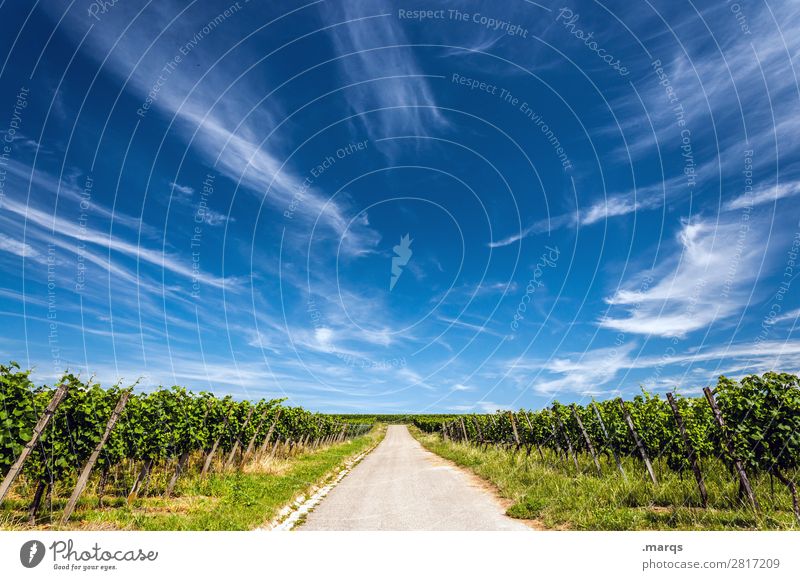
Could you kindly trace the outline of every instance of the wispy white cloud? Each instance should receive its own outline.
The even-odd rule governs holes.
[[[510,367],[510,374],[520,386],[530,387],[536,393],[551,396],[578,394],[584,396],[614,396],[637,390],[641,386],[652,389],[680,386],[685,393],[695,384],[707,385],[713,383],[720,374],[739,375],[777,370],[793,372],[800,367],[800,342],[772,340],[709,345],[702,348],[690,348],[683,352],[665,351],[659,355],[642,354],[639,346],[633,340],[614,347],[602,347],[561,355],[545,360],[518,359],[503,362]],[[647,370],[650,374],[644,379],[630,373]]]
[[[61,204],[62,211],[67,206],[71,206],[93,217],[98,217],[113,223],[114,227],[121,226],[131,231],[140,233],[152,237],[157,237],[159,233],[155,228],[144,222],[139,218],[127,214],[116,208],[112,211],[91,196],[85,196],[81,185],[76,182],[78,171],[60,178],[41,169],[35,169],[18,160],[11,159],[5,167],[9,175],[15,179],[15,192],[24,192],[30,189],[32,197],[41,203],[45,200],[54,205]],[[20,195],[16,193],[16,198],[21,199]]]
[[[791,197],[800,194],[800,181],[796,180],[769,186],[765,186],[757,189],[750,194],[744,194],[731,200],[725,204],[724,209],[728,211],[742,209],[768,203],[773,203],[780,199]]]
[[[786,322],[796,322],[800,316],[800,309],[795,309],[786,312],[778,316],[773,319],[773,323],[776,324]]]
[[[0,232],[0,251],[12,254],[35,261],[42,264],[46,263],[46,258],[29,244],[13,238]]]
[[[715,222],[698,220],[684,222],[679,234],[677,250],[659,271],[652,274],[653,284],[646,288],[622,288],[606,299],[610,305],[622,307],[626,314],[605,316],[599,320],[600,326],[624,332],[649,335],[681,337],[741,311],[746,305],[747,295],[745,291],[753,282],[758,274],[759,262],[764,251],[764,240],[756,227],[749,229],[749,238],[742,238],[741,224],[735,221]]]
[[[371,2],[325,2],[319,6],[327,23],[351,21],[348,25],[332,27],[328,31],[337,53],[350,55],[339,61],[342,72],[352,82],[366,81],[381,78],[379,82],[363,84],[349,89],[348,101],[354,113],[359,114],[370,109],[394,109],[377,113],[380,122],[364,120],[363,125],[373,139],[403,133],[421,135],[429,133],[432,126],[446,127],[446,120],[436,108],[434,94],[427,79],[421,76],[414,54],[402,29],[393,14],[394,4],[384,0]]]
[[[488,320],[482,325],[468,322],[460,318],[457,319],[448,317],[439,314],[436,318],[450,326],[454,326],[465,329],[477,334],[487,334],[502,338],[506,338],[506,335],[492,329],[488,326],[489,322]]]
[[[615,154],[622,160],[644,158],[674,148],[680,137],[673,107],[680,106],[686,128],[690,130],[698,161],[707,163],[706,171],[698,171],[698,175],[710,178],[721,169],[738,175],[742,168],[743,149],[751,149],[757,153],[753,158],[754,176],[761,171],[771,171],[783,159],[790,159],[800,148],[800,120],[796,113],[798,94],[796,65],[793,60],[800,50],[800,36],[790,33],[800,21],[797,3],[791,0],[779,0],[766,4],[752,4],[747,9],[749,34],[730,33],[731,16],[729,3],[710,3],[697,13],[692,11],[669,15],[671,29],[683,31],[680,45],[675,44],[670,35],[663,35],[661,48],[654,42],[654,58],[659,57],[677,100],[671,103],[663,85],[655,81],[641,91],[642,104],[627,93],[611,101],[626,139]],[[635,30],[660,30],[665,26],[658,15],[645,11],[632,16],[631,24]],[[713,139],[714,149],[701,151],[701,135]],[[618,133],[620,129],[615,124],[608,132]],[[645,115],[649,123],[641,122]]]
[[[455,392],[474,391],[474,387],[472,387],[458,383],[456,383],[450,388],[451,392]]]
[[[170,182],[170,187],[175,191],[184,196],[191,197],[195,191],[192,187],[184,185],[179,184],[175,182]]]
[[[536,380],[532,387],[537,392],[543,394],[554,394],[560,392],[575,392],[583,394],[595,394],[604,392],[603,386],[609,383],[618,375],[619,371],[630,364],[630,354],[635,347],[634,343],[627,343],[618,347],[600,348],[573,355],[569,358],[557,357],[545,363],[543,368],[551,375],[557,375],[552,378],[543,377]]]
[[[2,288],[0,288],[0,297],[16,302],[39,307],[47,307],[47,301],[30,293],[24,293],[13,290]]]
[[[191,210],[195,224],[202,222],[212,227],[217,227],[232,222],[236,221],[233,216],[224,214],[211,208],[207,200],[199,201],[194,201],[195,190],[193,187],[179,184],[175,182],[170,182],[170,187],[172,191],[171,201],[176,203]]]
[[[531,236],[548,233],[564,228],[572,228],[585,227],[617,217],[629,215],[636,212],[652,210],[662,206],[668,195],[674,198],[677,185],[683,180],[683,176],[660,182],[653,183],[643,186],[637,186],[635,190],[611,194],[602,199],[590,202],[574,211],[556,215],[549,218],[544,218],[536,221],[518,233],[496,241],[491,242],[487,245],[492,248],[505,247]]]
[[[196,270],[180,258],[162,251],[131,243],[113,235],[87,227],[81,227],[75,222],[46,212],[31,205],[27,205],[14,199],[6,198],[5,210],[17,215],[30,225],[36,226],[45,232],[55,233],[59,237],[67,237],[80,244],[88,244],[116,252],[136,261],[141,261],[189,279],[196,278],[213,287],[221,287],[226,286],[233,290],[238,284],[236,279],[219,277]],[[64,247],[79,255],[89,255],[83,248],[74,245]]]
[[[603,199],[598,200],[581,209],[574,214],[574,218],[582,226],[588,226],[615,217],[628,215],[636,212],[650,210],[660,207],[664,204],[668,196],[675,197],[675,191],[683,178],[675,178],[660,182],[655,182],[642,186],[638,185],[634,190],[612,194]]]
[[[275,132],[286,119],[282,104],[275,96],[267,106],[256,106],[264,98],[260,77],[235,78],[233,69],[222,60],[202,69],[189,69],[187,63],[202,52],[207,59],[219,56],[219,47],[238,46],[237,59],[246,60],[252,56],[249,44],[237,45],[242,27],[229,24],[227,20],[216,26],[164,82],[168,88],[158,92],[147,114],[160,114],[172,119],[177,132],[203,160],[265,201],[268,206],[282,213],[294,199],[298,191],[302,191],[303,212],[296,212],[295,221],[308,225],[317,224],[320,237],[326,232],[343,241],[341,249],[344,255],[358,255],[371,250],[380,238],[370,227],[366,218],[351,222],[345,197],[334,199],[313,187],[303,187],[304,178],[294,173],[291,165],[285,161],[290,143]],[[167,1],[149,5],[146,14],[133,21],[141,7],[122,3],[103,15],[103,26],[95,26],[85,41],[86,54],[103,61],[104,69],[127,83],[127,91],[144,102],[163,73],[163,67],[175,58],[177,50],[217,15],[213,6],[201,6],[182,12],[179,19],[171,20],[186,7],[179,3]],[[67,10],[61,26],[76,42],[81,40],[89,23],[81,10]],[[228,18],[242,22],[254,5],[244,6]],[[146,53],[141,49],[153,40]],[[307,238],[297,237],[297,243],[303,243]],[[122,31],[129,25],[131,29],[123,36]]]

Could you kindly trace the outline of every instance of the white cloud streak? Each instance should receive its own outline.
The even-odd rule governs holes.
[[[621,307],[626,313],[622,316],[607,315],[599,320],[600,326],[618,331],[639,334],[670,337],[682,337],[690,332],[705,328],[714,322],[740,312],[746,307],[747,289],[756,279],[765,242],[756,228],[748,229],[748,237],[742,237],[741,224],[735,221],[714,223],[709,221],[684,222],[678,237],[678,250],[659,271],[653,274],[653,284],[645,289],[623,288],[607,299],[609,305]]]

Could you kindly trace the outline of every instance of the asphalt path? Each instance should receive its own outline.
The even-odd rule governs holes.
[[[391,425],[380,445],[358,464],[308,515],[300,530],[458,530],[470,531],[485,530],[530,531],[529,527],[504,515],[504,509],[500,502],[483,486],[478,478],[455,467],[423,448],[410,434],[404,425]]]

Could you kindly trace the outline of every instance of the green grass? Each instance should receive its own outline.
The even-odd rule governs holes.
[[[339,471],[349,459],[377,445],[385,433],[385,427],[376,427],[370,433],[340,444],[247,468],[243,472],[212,474],[205,477],[189,473],[180,480],[174,497],[167,499],[160,497],[145,497],[134,500],[129,506],[122,497],[106,498],[106,507],[98,509],[96,497],[88,493],[83,496],[67,528],[77,529],[190,530],[248,530],[268,524],[282,507]],[[25,522],[25,502],[20,499],[4,503],[0,516],[0,529],[31,529]],[[37,523],[36,529],[62,529],[57,524],[65,499],[61,497],[54,502],[52,511],[44,509]],[[155,488],[159,488],[171,472],[164,470],[156,475]]]
[[[444,441],[437,435],[427,435],[412,427],[411,432],[427,449],[472,471],[498,488],[500,495],[514,502],[506,513],[511,517],[535,520],[545,528],[556,529],[598,530],[767,530],[800,529],[791,511],[791,498],[785,487],[775,480],[774,489],[768,477],[758,477],[752,482],[762,509],[760,516],[737,501],[737,482],[720,462],[702,465],[709,497],[709,509],[701,508],[695,481],[691,474],[680,475],[669,470],[658,460],[654,465],[660,485],[654,486],[648,480],[642,464],[630,458],[623,458],[623,467],[627,474],[627,482],[617,471],[613,459],[601,458],[603,477],[598,477],[589,457],[581,457],[579,473],[572,462],[547,451],[543,462],[534,448],[530,457],[526,459],[524,450],[514,455],[509,450],[490,447],[485,450],[476,446]]]

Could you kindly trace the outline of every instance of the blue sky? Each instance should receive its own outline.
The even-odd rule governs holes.
[[[725,375],[799,368],[800,165],[798,60],[800,5],[788,1],[626,2],[268,2],[74,1],[0,4],[0,146],[0,269],[0,358],[35,368],[38,381],[51,381],[65,367],[107,383],[140,379],[143,388],[175,383],[243,397],[284,396],[311,409],[349,412],[482,411],[633,394],[641,387],[691,393]]]

